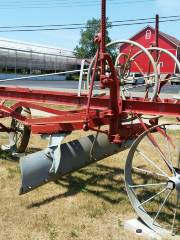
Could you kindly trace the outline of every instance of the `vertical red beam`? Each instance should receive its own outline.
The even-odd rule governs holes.
[[[160,15],[156,14],[155,21],[155,47],[159,47],[159,16]],[[156,51],[156,61],[158,58],[158,51]]]
[[[101,74],[104,75],[105,73],[105,61],[103,56],[105,52],[105,46],[106,30],[106,0],[101,0],[101,38],[100,47],[101,67]]]
[[[110,56],[105,52],[106,50],[106,4],[106,0],[101,0],[101,32],[100,51],[100,55],[101,75],[101,79],[106,81],[106,84],[101,84],[104,85],[110,89],[110,106],[109,104],[110,109],[109,116],[111,116],[109,130],[109,140],[113,142],[119,142],[118,134],[119,128],[119,112],[120,114],[119,105],[119,99],[120,101],[119,93],[120,95],[119,86],[119,81],[117,77],[115,69]],[[106,61],[107,61],[110,68],[111,75],[109,76],[105,76],[105,69]]]

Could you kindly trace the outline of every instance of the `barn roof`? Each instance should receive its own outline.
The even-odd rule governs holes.
[[[175,46],[180,47],[180,40],[179,40],[176,38],[170,35],[163,32],[159,31],[159,34],[175,45]],[[130,38],[131,41],[135,36],[136,36],[142,32],[146,29],[149,28],[153,30],[154,32],[155,30],[155,28],[151,27],[153,26],[148,25],[142,29],[137,33]],[[123,45],[122,43],[121,45]]]
[[[180,41],[176,38],[168,34],[164,33],[160,31],[159,33],[163,36],[168,40],[174,44],[175,45],[179,47],[180,47]]]

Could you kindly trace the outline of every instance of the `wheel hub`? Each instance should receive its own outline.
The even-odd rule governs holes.
[[[176,171],[176,176],[174,176],[170,178],[169,179],[168,183],[167,184],[167,188],[171,190],[175,189],[176,187],[176,189],[180,194],[180,175],[179,171]]]

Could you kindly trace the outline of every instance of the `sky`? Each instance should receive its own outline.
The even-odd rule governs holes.
[[[87,1],[79,0],[34,0],[30,1],[26,0],[9,0],[8,2],[5,0],[0,0],[0,17],[1,15],[0,27],[8,26],[29,25],[65,24],[80,23],[86,23],[87,20],[100,17],[100,0],[85,0]],[[155,14],[159,14],[160,17],[176,15],[180,15],[180,0],[107,0],[107,16],[111,22],[112,21],[155,17]],[[6,38],[21,41],[28,42],[73,50],[80,40],[80,29],[74,30],[45,31],[41,32],[0,32],[0,38]],[[109,33],[112,40],[127,39],[129,38],[142,29],[146,25],[136,25],[132,26],[122,26],[115,27],[109,30]],[[175,22],[160,23],[160,30],[173,36],[180,39],[180,29],[179,27],[180,21]]]

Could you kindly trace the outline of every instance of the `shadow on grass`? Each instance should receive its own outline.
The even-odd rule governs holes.
[[[13,162],[18,162],[19,161],[19,157],[15,156],[12,156],[12,153],[8,151],[2,151],[0,148],[0,159],[3,160],[12,162],[15,161]]]
[[[59,180],[54,183],[67,188],[67,191],[65,193],[56,195],[48,198],[44,200],[34,203],[28,206],[28,208],[39,207],[42,205],[48,204],[52,201],[59,199],[64,198],[75,195],[81,192],[87,193],[88,194],[92,194],[104,200],[113,204],[119,203],[127,198],[127,194],[125,188],[123,178],[124,170],[119,168],[111,167],[102,165],[97,163],[88,167],[81,169],[75,173],[63,177]]]
[[[48,198],[44,200],[33,203],[27,207],[29,209],[42,206],[51,202],[58,199],[66,198],[70,196],[73,196],[81,192],[93,195],[103,200],[112,204],[118,204],[127,201],[127,195],[124,184],[123,178],[124,170],[119,168],[107,166],[97,163],[82,169],[73,174],[62,177],[61,179],[55,182],[56,184],[67,188],[66,192],[62,194],[58,194]],[[175,207],[175,203],[167,200],[166,205],[166,211],[161,212],[158,217],[158,222],[164,224],[168,226],[167,229],[172,223],[172,215]],[[159,196],[159,198],[154,200],[154,205],[153,209],[149,208],[148,212],[152,217],[156,215],[159,208],[161,204],[164,200],[163,196]],[[141,195],[142,202],[155,194],[154,190],[150,191],[144,189]],[[138,171],[137,176],[143,177],[144,183],[148,182],[147,176],[139,172]],[[179,226],[177,222],[176,233],[180,234],[179,233]],[[179,213],[177,213],[177,218],[175,219],[180,219]],[[154,179],[158,180],[155,176]]]
[[[13,162],[13,161],[15,162],[19,162],[19,159],[24,156],[28,154],[30,154],[41,150],[43,149],[37,148],[31,148],[27,149],[27,150],[25,154],[23,153],[15,153],[15,154],[9,151],[4,151],[0,149],[0,159],[3,160]]]

